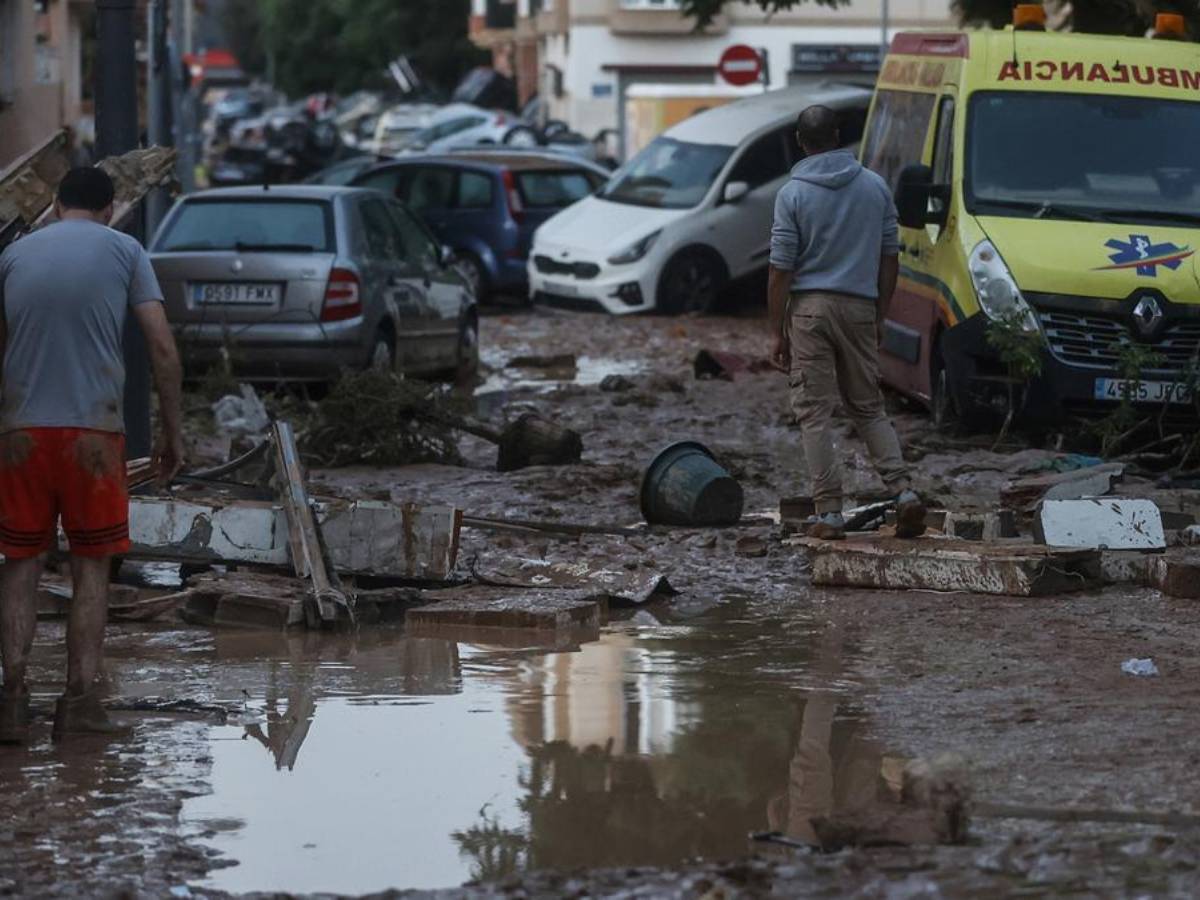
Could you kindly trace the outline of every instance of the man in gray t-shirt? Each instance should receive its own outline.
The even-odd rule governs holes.
[[[73,590],[67,633],[68,655],[67,689],[56,710],[54,734],[113,731],[94,688],[102,656],[110,560],[129,549],[129,532],[122,405],[125,377],[122,338],[127,316],[132,312],[145,334],[158,387],[162,435],[155,453],[159,476],[166,481],[179,471],[183,454],[180,421],[181,368],[156,279],[145,251],[135,239],[110,229],[114,192],[110,178],[98,168],[71,169],[60,184],[56,206],[60,221],[14,242],[0,256],[0,346],[4,347],[0,383],[0,550],[6,561],[0,580],[0,644],[4,681],[0,701],[0,743],[24,743],[28,730],[28,693],[24,675],[36,625],[36,590],[46,552],[56,545],[59,521],[70,543]]]

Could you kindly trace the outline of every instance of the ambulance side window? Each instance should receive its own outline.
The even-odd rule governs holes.
[[[921,163],[936,98],[931,94],[893,90],[878,90],[863,145],[862,160],[864,165],[884,178],[894,193],[900,172],[907,166]]]
[[[937,185],[950,185],[953,175],[953,139],[955,104],[954,97],[942,97],[939,107],[938,128],[935,141],[933,161],[933,183]]]

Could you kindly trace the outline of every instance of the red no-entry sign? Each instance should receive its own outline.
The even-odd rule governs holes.
[[[760,80],[762,72],[762,60],[758,51],[747,45],[732,45],[724,51],[718,63],[718,71],[722,78],[731,85],[742,86],[754,83]]]

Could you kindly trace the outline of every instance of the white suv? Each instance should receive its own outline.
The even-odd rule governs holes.
[[[794,139],[794,122],[801,109],[822,103],[843,113],[842,142],[851,146],[860,140],[871,91],[853,86],[792,86],[702,112],[669,129],[618,170],[604,189],[553,216],[537,230],[527,266],[533,301],[570,307],[601,308],[616,315],[657,309],[671,314],[711,310],[726,282],[766,267],[775,195],[802,154]]]

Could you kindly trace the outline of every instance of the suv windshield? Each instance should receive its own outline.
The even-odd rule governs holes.
[[[1122,96],[1017,92],[985,92],[972,100],[967,146],[966,195],[969,209],[975,214],[1157,224],[1200,224],[1200,103]]]
[[[199,251],[205,250],[308,251],[333,252],[333,239],[329,205],[323,202],[276,200],[268,201],[231,198],[218,200],[196,200],[185,202],[157,242],[155,250],[159,252]]]
[[[613,202],[664,208],[690,208],[699,204],[714,182],[734,150],[731,146],[688,143],[660,136],[637,154],[613,179],[599,196]]]

